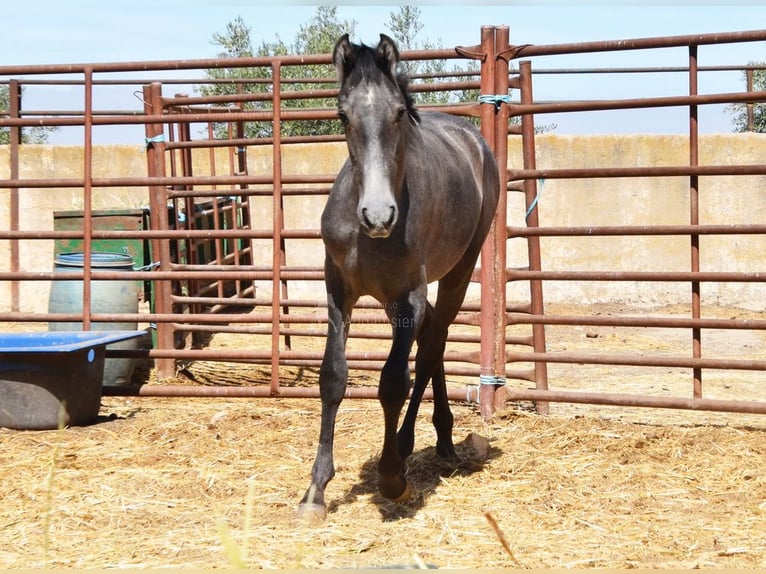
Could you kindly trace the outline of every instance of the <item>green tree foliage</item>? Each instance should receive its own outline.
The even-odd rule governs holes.
[[[291,54],[300,55],[330,53],[339,37],[347,32],[353,38],[357,22],[338,20],[337,6],[318,6],[312,18],[300,27],[295,39],[289,44],[278,37],[272,42],[263,41],[257,48],[253,47],[250,29],[240,16],[227,25],[224,33],[214,33],[212,43],[220,48],[218,58],[267,57]],[[402,62],[403,69],[410,77],[416,105],[424,106],[478,101],[479,90],[419,91],[419,86],[448,81],[456,75],[465,79],[478,78],[478,62],[463,62],[459,64],[452,60],[419,60]],[[207,71],[208,84],[198,90],[202,95],[229,95],[239,93],[262,94],[263,100],[241,104],[245,110],[271,110],[272,73],[269,67],[248,68],[215,68]],[[390,13],[388,22],[384,29],[396,42],[401,51],[416,50],[434,50],[441,47],[441,38],[435,42],[427,39],[421,42],[418,38],[423,29],[420,9],[415,6],[401,6]],[[331,66],[286,66],[281,69],[282,91],[290,92],[331,89],[335,87],[335,69]],[[342,129],[340,122],[323,120],[282,121],[281,128],[282,136],[341,134]],[[291,99],[282,99],[283,109],[320,108],[334,109],[336,103],[334,98]],[[244,137],[269,137],[273,134],[271,122],[247,122]],[[216,128],[216,137],[228,137],[227,126],[221,125]],[[555,129],[555,123],[537,127],[538,133]],[[519,123],[520,118],[513,118],[511,123]]]
[[[225,33],[214,34],[212,43],[222,49],[218,54],[218,58],[265,57],[292,54],[318,54],[331,52],[338,37],[347,32],[353,34],[356,25],[356,21],[338,21],[336,6],[319,6],[310,22],[301,26],[293,43],[287,44],[278,37],[272,42],[263,41],[257,48],[253,47],[249,28],[240,16],[228,24]],[[231,95],[239,92],[269,95],[271,91],[272,71],[267,67],[247,68],[215,68],[207,71],[207,78],[214,81],[198,90],[203,95]],[[280,71],[283,83],[282,91],[317,90],[333,88],[335,84],[335,69],[331,66],[308,66],[286,66]],[[287,122],[282,123],[282,136],[340,133],[340,123],[335,121],[313,121]],[[316,98],[312,99],[287,99],[282,102],[284,109],[317,108],[333,108],[335,100]],[[272,135],[271,122],[248,122],[245,128],[245,137],[268,137]],[[271,102],[266,97],[263,101],[249,102],[242,105],[245,110],[271,110]],[[225,126],[219,126],[216,131],[219,137],[225,137]]]
[[[452,104],[469,101],[477,101],[479,90],[461,90],[446,92],[442,91],[434,92],[417,92],[417,84],[430,84],[445,80],[451,74],[474,71],[478,71],[478,63],[468,63],[463,65],[451,64],[446,60],[420,60],[403,62],[404,71],[410,76],[414,90],[414,98],[417,105],[425,105]],[[397,12],[392,12],[387,27],[392,37],[397,43],[400,50],[434,50],[440,48],[442,43],[441,38],[434,42],[428,39],[421,43],[416,40],[423,28],[420,8],[413,6],[401,6]]]
[[[214,33],[212,43],[221,48],[217,57],[224,58],[330,53],[340,35],[347,33],[354,37],[356,21],[342,21],[338,19],[337,6],[319,6],[311,20],[301,26],[294,41],[288,44],[278,37],[272,42],[263,41],[257,49],[253,47],[249,28],[240,16],[228,24],[225,33]],[[238,91],[268,95],[271,90],[271,70],[267,68],[217,68],[206,71],[211,83],[200,88],[199,92],[204,95],[234,94]],[[390,19],[385,30],[397,43],[400,50],[437,49],[439,44],[427,40],[420,44],[417,39],[423,28],[420,9],[412,6],[402,6],[390,13]],[[332,66],[308,66],[287,66],[282,69],[283,91],[316,90],[335,88],[335,71]],[[413,86],[445,80],[438,77],[479,68],[475,63],[468,63],[461,67],[444,60],[405,61],[402,68],[412,79]],[[318,121],[282,122],[282,136],[334,134],[343,132],[338,121]],[[450,92],[415,91],[415,100],[418,105],[446,104],[477,100],[478,90],[461,90]],[[287,99],[282,102],[284,109],[317,108],[335,108],[335,99],[315,98],[311,99]],[[272,128],[269,122],[247,122],[245,137],[270,137]],[[247,104],[243,108],[254,110],[270,110],[271,102],[266,100]],[[216,131],[217,137],[226,137],[225,126],[219,126]]]
[[[751,131],[748,120],[748,108],[746,104],[737,103],[728,105],[726,110],[732,117],[733,128],[735,132],[746,132]],[[752,131],[759,133],[766,133],[766,104],[760,103],[752,104],[752,114],[753,120]],[[752,69],[753,79],[752,91],[766,91],[766,69]],[[748,66],[761,66],[766,65],[766,62],[749,62]],[[747,85],[747,71],[742,73]]]
[[[49,126],[47,127],[28,127],[22,129],[21,138],[21,143],[30,144],[45,144],[48,140],[48,136],[58,128]],[[8,117],[10,108],[10,89],[8,85],[0,85],[0,117]],[[10,144],[11,129],[7,127],[0,127],[0,145],[6,145]]]

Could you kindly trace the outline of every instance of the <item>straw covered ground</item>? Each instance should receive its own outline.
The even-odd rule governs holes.
[[[99,421],[91,426],[39,432],[0,430],[0,465],[4,477],[0,500],[0,568],[65,567],[143,567],[360,568],[401,565],[447,568],[766,568],[766,420],[763,416],[555,405],[548,417],[535,414],[529,405],[509,403],[491,422],[482,421],[474,405],[456,403],[454,436],[461,462],[451,466],[436,458],[429,403],[424,404],[417,427],[416,447],[407,470],[417,492],[409,503],[395,506],[377,495],[375,468],[382,437],[382,415],[377,401],[345,401],[338,417],[336,452],[337,475],[328,488],[329,514],[324,525],[306,525],[295,517],[296,505],[307,484],[318,432],[319,401],[301,399],[183,399],[103,397]],[[247,365],[217,367],[222,379],[244,368],[250,378],[266,378],[267,373]],[[580,344],[609,339],[609,332],[583,334]],[[316,374],[306,369],[292,373],[305,384],[314,384]],[[190,370],[214,378],[215,369],[201,363]],[[620,391],[617,379],[607,389]]]

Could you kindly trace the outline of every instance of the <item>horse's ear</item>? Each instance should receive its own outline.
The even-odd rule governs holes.
[[[337,41],[333,51],[332,60],[336,70],[338,83],[342,85],[351,69],[353,65],[353,48],[349,40],[349,35],[347,32]]]
[[[383,69],[389,71],[391,78],[397,78],[397,69],[400,59],[399,52],[393,40],[388,36],[381,33],[379,43],[376,49],[376,54],[378,61]]]

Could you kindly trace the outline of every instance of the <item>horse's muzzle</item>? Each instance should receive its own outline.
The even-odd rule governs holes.
[[[361,208],[361,213],[360,222],[365,233],[372,238],[387,238],[391,233],[397,218],[396,206],[390,206],[387,214],[376,214],[365,208]]]

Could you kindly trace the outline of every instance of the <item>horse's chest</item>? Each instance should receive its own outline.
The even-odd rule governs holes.
[[[390,240],[371,239],[359,234],[352,241],[341,244],[326,243],[327,252],[347,279],[359,292],[374,295],[378,294],[404,279],[408,284],[411,279],[416,279],[418,266],[413,254],[402,245],[394,245]]]

